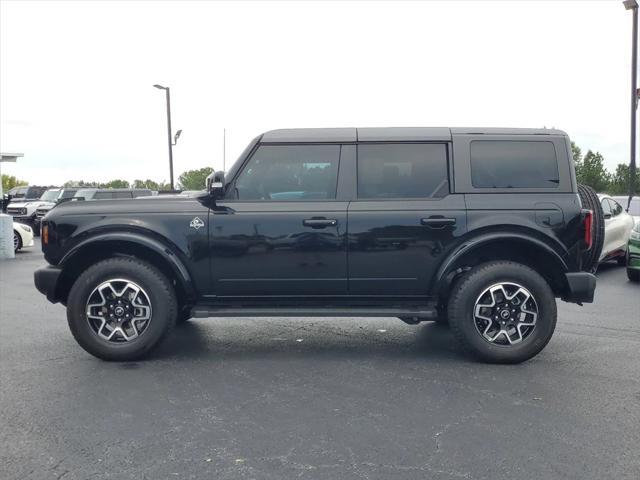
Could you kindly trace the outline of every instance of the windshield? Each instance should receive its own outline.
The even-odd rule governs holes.
[[[58,197],[60,193],[60,190],[56,189],[57,190],[48,190],[44,192],[40,198],[41,201],[54,202],[55,202]]]

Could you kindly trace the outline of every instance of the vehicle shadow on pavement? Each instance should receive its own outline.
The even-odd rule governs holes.
[[[308,358],[333,360],[337,358],[356,359],[360,357],[417,358],[428,360],[445,360],[470,361],[457,346],[449,329],[431,322],[415,325],[391,325],[387,322],[384,329],[367,328],[366,320],[360,325],[350,322],[346,328],[338,326],[335,321],[318,320],[311,323],[295,319],[282,318],[278,320],[279,333],[274,334],[274,321],[264,326],[260,322],[233,319],[233,324],[229,322],[221,323],[214,319],[190,321],[175,328],[171,336],[149,359],[184,360],[215,360],[239,358],[246,359],[294,359]]]

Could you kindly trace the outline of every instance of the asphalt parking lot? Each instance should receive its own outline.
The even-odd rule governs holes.
[[[7,479],[316,479],[604,479],[636,479],[640,478],[640,286],[629,283],[622,268],[610,266],[600,269],[596,303],[581,307],[560,302],[558,328],[550,344],[537,358],[518,366],[478,365],[459,351],[447,329],[428,323],[410,327],[396,319],[213,319],[192,321],[180,327],[151,359],[134,363],[105,363],[81,351],[69,333],[63,306],[50,304],[33,288],[32,271],[44,263],[38,244],[13,260],[0,262],[0,478]]]

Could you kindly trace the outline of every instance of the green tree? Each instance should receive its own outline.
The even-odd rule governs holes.
[[[1,177],[3,192],[6,193],[11,189],[17,186],[28,185],[28,182],[18,179],[14,176],[7,175],[3,173]]]
[[[617,166],[615,173],[610,177],[610,181],[607,192],[612,195],[626,195],[629,191],[630,170],[629,165],[620,163]],[[640,187],[640,170],[636,170],[636,188]]]
[[[579,178],[582,168],[582,152],[579,146],[578,146],[572,141],[571,140],[571,145],[572,155],[574,162],[576,174]]]
[[[598,152],[593,153],[590,149],[582,160],[580,166],[576,165],[576,174],[578,183],[588,185],[598,192],[603,192],[608,189],[610,180],[610,175],[604,166],[604,157]]]
[[[93,181],[73,180],[69,180],[63,184],[63,187],[74,188],[96,188],[100,187],[101,183]]]
[[[120,179],[115,179],[101,185],[102,188],[130,188],[130,184],[128,181]]]
[[[133,188],[146,188],[157,191],[160,190],[160,185],[159,183],[149,179],[143,181],[143,180],[136,179],[133,183]]]
[[[200,169],[187,171],[180,175],[178,183],[178,187],[182,190],[202,190],[206,188],[206,179],[214,170],[210,167],[205,167]]]

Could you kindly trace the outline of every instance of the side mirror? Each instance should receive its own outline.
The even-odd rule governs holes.
[[[224,197],[224,189],[225,185],[224,180],[224,172],[215,172],[209,175],[206,180],[207,190],[214,199],[216,199]]]

